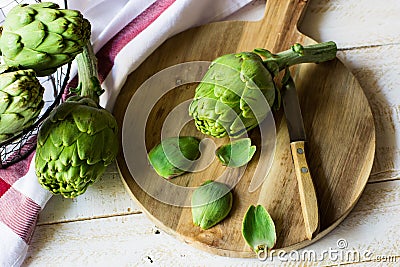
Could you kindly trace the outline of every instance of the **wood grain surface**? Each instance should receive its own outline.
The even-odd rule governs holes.
[[[320,233],[312,241],[307,241],[301,209],[297,184],[292,161],[286,124],[281,111],[275,114],[277,136],[275,158],[266,182],[258,190],[251,194],[246,190],[258,161],[254,160],[249,164],[245,174],[234,189],[234,205],[229,217],[220,224],[206,231],[201,230],[193,225],[189,208],[182,208],[161,203],[150,196],[137,185],[129,170],[126,162],[135,159],[125,159],[123,147],[117,161],[118,167],[126,186],[141,207],[159,227],[187,243],[216,254],[235,257],[254,257],[255,255],[245,243],[240,232],[242,218],[249,205],[259,203],[265,206],[277,225],[277,241],[276,248],[292,249],[306,246],[330,232],[351,210],[359,198],[367,182],[371,170],[375,149],[375,129],[372,115],[368,102],[360,85],[347,68],[338,60],[320,64],[303,64],[295,69],[294,78],[297,86],[308,139],[308,162],[316,188],[320,211]],[[309,44],[314,42],[298,31],[296,25],[301,19],[306,1],[287,1],[269,0],[263,20],[259,22],[244,22],[236,21],[215,23],[196,28],[177,35],[167,41],[149,57],[128,79],[117,100],[118,104],[114,111],[122,133],[125,111],[136,90],[148,77],[161,70],[179,63],[198,60],[211,60],[223,54],[241,51],[248,51],[260,46],[276,52],[288,49],[295,42]],[[194,86],[184,89],[180,88],[162,98],[153,109],[153,115],[147,123],[146,140],[149,149],[159,141],[162,121],[171,109],[182,101],[193,95]],[[187,186],[197,186],[210,177],[214,177],[223,168],[212,165],[206,172],[190,174],[174,182],[183,183]],[[201,136],[192,126],[188,125],[180,133]],[[259,135],[256,129],[250,135],[255,141]],[[150,178],[152,174],[145,174]]]

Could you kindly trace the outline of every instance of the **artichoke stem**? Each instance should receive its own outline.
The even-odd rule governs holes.
[[[280,71],[286,68],[297,64],[306,63],[318,63],[330,60],[336,58],[337,47],[335,42],[331,41],[305,46],[298,44],[293,45],[291,49],[275,54],[270,54],[264,62],[265,67],[273,62],[276,63]]]
[[[76,60],[78,68],[79,83],[78,90],[81,96],[88,97],[95,101],[99,105],[99,96],[105,91],[101,87],[98,77],[97,63],[97,59],[93,51],[92,45],[91,45],[90,40],[83,48],[82,52],[76,56]]]

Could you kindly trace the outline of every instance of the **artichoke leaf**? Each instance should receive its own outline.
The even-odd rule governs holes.
[[[65,49],[64,41],[63,37],[56,33],[50,32],[48,33],[47,33],[44,39],[39,41],[41,41],[41,42],[34,46],[35,45],[26,45],[26,47],[28,47],[32,49],[32,50],[36,50],[49,54],[56,54],[60,53],[65,54],[64,47]],[[24,41],[27,40],[24,35],[23,37]]]
[[[24,62],[24,67],[29,68],[33,66],[46,66],[50,63],[51,58],[47,53],[38,51],[37,50],[33,50],[27,47],[23,47],[25,48],[19,51],[15,51],[15,57],[14,55],[8,53],[14,51],[12,50],[8,50],[7,57],[4,57],[4,59],[5,63],[11,66],[20,66],[20,62]],[[2,52],[7,53],[3,50],[2,48]]]
[[[175,177],[189,171],[192,166],[194,162],[200,155],[199,144],[200,142],[197,138],[189,136],[180,136],[178,137],[170,137],[163,140],[161,142],[151,149],[148,155],[149,162],[157,173],[159,175],[167,179]]]
[[[103,110],[88,106],[82,105],[77,107],[77,112],[74,112],[72,115],[74,122],[79,131],[84,132],[90,135],[94,135],[99,132],[102,131],[109,126],[107,122],[108,117]]]
[[[251,205],[245,215],[243,220],[242,227],[242,234],[246,242],[257,255],[260,255],[260,253],[266,253],[274,247],[277,239],[275,225],[270,215],[262,205],[256,205],[258,206]]]
[[[37,6],[30,6],[33,8],[37,11],[36,18],[38,20],[45,22],[50,22],[56,19],[57,19],[58,16],[61,15],[59,11],[56,9],[60,6],[50,5],[52,6],[35,5]]]
[[[110,136],[117,135],[118,130],[116,126],[112,128],[111,127],[106,129],[105,128],[103,135],[103,144],[107,144],[108,145],[103,145],[103,149],[101,158],[105,166],[109,165],[115,160],[115,156],[118,152],[118,140],[116,139],[106,139],[107,136]]]
[[[77,152],[77,146],[76,142],[68,146],[64,146],[61,153],[59,157],[59,161],[65,166],[72,165],[70,166],[75,167],[83,164],[83,162],[79,157],[78,153]]]
[[[21,42],[20,43],[21,37],[21,36],[13,32],[7,31],[3,29],[3,30],[1,34],[0,43],[0,47],[5,47],[9,48],[7,50],[3,49],[0,49],[2,53],[3,57],[6,56],[10,58],[13,58],[17,56],[23,50],[23,46]],[[8,61],[13,62],[13,60],[7,58],[7,61],[3,58],[6,62]],[[18,66],[18,64],[13,64],[15,65],[11,65],[12,66]],[[10,65],[11,64],[7,64],[9,67]]]
[[[197,116],[201,118],[207,118],[210,120],[215,120],[218,118],[218,114],[215,113],[214,109],[216,105],[219,102],[215,99],[207,98],[203,98],[197,101],[197,103],[198,103],[196,111]]]
[[[74,24],[78,25],[80,22],[80,21],[79,17],[82,16],[78,11],[70,9],[64,9],[60,11],[66,17]]]
[[[92,152],[95,151],[94,147],[103,147],[101,146],[95,146],[97,138],[101,138],[101,142],[103,142],[102,136],[98,134],[92,135],[86,134],[88,133],[82,133],[76,142],[77,146],[77,152],[79,156],[80,159],[86,161],[87,164],[91,165],[96,163],[102,159],[99,157],[95,157],[100,153]],[[100,150],[101,152],[101,149],[97,149]]]
[[[53,129],[50,133],[50,138],[52,143],[55,147],[68,146],[69,146],[74,143],[78,139],[79,139],[82,134],[81,132],[77,132],[73,134],[71,134],[75,126],[73,120],[69,119],[67,119],[63,121],[59,121],[60,126]]]
[[[13,125],[13,128],[20,128],[23,124],[25,120],[24,117],[16,113],[8,113],[6,114],[1,114],[0,117],[0,132],[3,133],[9,134],[11,132],[9,131],[10,125]]]
[[[227,185],[216,181],[208,180],[199,187],[194,191],[191,199],[192,215],[193,223],[203,229],[206,230],[214,226],[226,218],[230,211],[232,207],[233,197],[232,193]]]
[[[3,114],[5,110],[6,111],[8,106],[9,106],[10,99],[9,94],[6,93],[2,91],[0,91],[0,114]],[[1,89],[1,85],[0,87]]]
[[[7,72],[7,70],[4,70],[6,71],[0,73],[1,77],[0,82],[0,88],[4,88],[4,89],[0,91],[5,92],[3,91],[8,89],[7,88],[10,84],[14,83],[17,78],[15,73]]]
[[[251,160],[254,155],[256,150],[256,146],[251,146],[251,138],[244,138],[235,140],[227,144],[220,147],[216,150],[216,154],[217,158],[221,161],[223,165],[230,167],[240,167],[245,165]]]
[[[44,24],[41,21],[37,20],[13,32],[21,36],[22,39],[24,39],[24,46],[33,49],[38,47],[44,41],[46,36]]]
[[[41,146],[40,153],[39,153],[41,157],[39,157],[45,161],[51,162],[50,161],[58,159],[62,151],[62,148],[60,147],[55,147],[51,141],[45,143]]]

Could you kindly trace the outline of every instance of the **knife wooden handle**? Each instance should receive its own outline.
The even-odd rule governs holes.
[[[319,225],[319,218],[318,205],[314,186],[309,169],[306,159],[305,154],[305,148],[304,150],[305,142],[303,141],[297,141],[295,142],[291,142],[291,149],[298,185],[303,216],[305,224],[307,238],[311,240]]]

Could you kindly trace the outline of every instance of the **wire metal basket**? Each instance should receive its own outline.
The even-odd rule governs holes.
[[[12,137],[0,143],[0,169],[5,168],[27,157],[36,147],[36,139],[39,129],[43,122],[54,108],[60,104],[62,96],[67,85],[69,79],[71,64],[66,64],[58,69],[55,73],[47,77],[38,77],[39,81],[45,89],[43,99],[45,103],[40,114],[34,124]],[[0,25],[2,25],[9,10],[16,5],[25,3],[30,4],[40,2],[39,0],[0,0]],[[64,6],[59,5],[62,8],[67,8],[67,1],[64,1]]]

